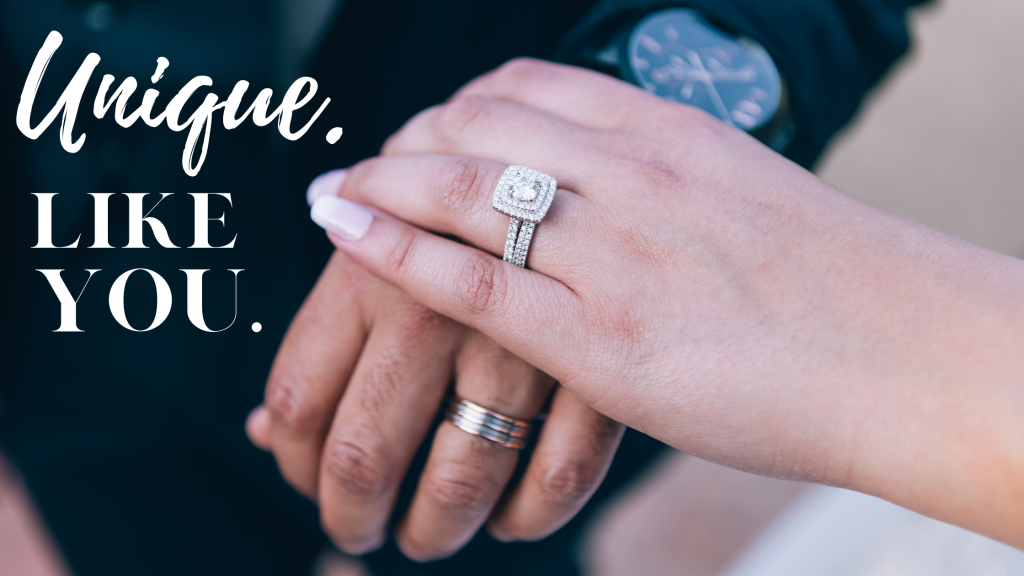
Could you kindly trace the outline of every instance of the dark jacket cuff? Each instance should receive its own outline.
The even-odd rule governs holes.
[[[651,12],[667,7],[687,7],[695,9],[723,29],[752,38],[762,44],[774,60],[787,84],[790,99],[789,112],[795,124],[794,138],[785,151],[786,156],[808,168],[814,165],[830,139],[854,116],[865,96],[910,47],[905,18],[907,9],[919,0],[601,0],[564,40],[555,54],[560,61],[573,61],[579,54],[594,49],[596,44],[609,42],[621,27]]]

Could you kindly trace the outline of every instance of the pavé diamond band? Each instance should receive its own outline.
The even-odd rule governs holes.
[[[445,413],[445,418],[457,427],[471,434],[479,436],[508,448],[521,449],[525,446],[531,427],[529,422],[508,417],[492,411],[458,396],[449,400]]]
[[[512,165],[507,168],[499,180],[493,195],[492,205],[495,210],[511,217],[506,240],[503,259],[525,268],[527,255],[536,224],[540,222],[546,214],[553,200],[557,186],[556,180],[547,174],[520,165]]]

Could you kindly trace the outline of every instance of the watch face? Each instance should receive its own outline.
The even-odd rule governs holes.
[[[781,81],[777,68],[763,47],[751,40],[729,36],[691,11],[684,9],[670,9],[658,12],[640,22],[634,29],[628,41],[628,68],[636,83],[650,92],[667,99],[699,107],[732,125],[748,131],[762,127],[775,116],[781,102]]]

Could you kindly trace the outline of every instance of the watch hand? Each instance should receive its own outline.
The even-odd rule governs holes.
[[[730,69],[720,66],[713,70],[698,70],[688,64],[680,57],[672,54],[668,64],[654,70],[663,74],[670,74],[675,81],[702,81],[708,77],[713,82],[742,82],[749,83],[757,80],[757,72],[748,65],[737,69]],[[637,59],[649,64],[647,60]]]
[[[701,73],[699,79],[704,85],[722,120],[731,126],[735,126],[722,99],[714,85],[709,74],[705,68],[699,56],[696,51],[690,50],[688,56],[691,65],[697,73]]]
[[[725,69],[717,71],[709,72],[710,78],[714,81],[751,82],[755,81],[757,77],[756,71],[748,67],[740,69]]]
[[[671,71],[676,80],[701,81],[708,78],[712,81],[731,82],[752,82],[756,80],[756,72],[749,68],[734,70],[725,70],[713,72],[703,72],[699,70],[672,68]]]

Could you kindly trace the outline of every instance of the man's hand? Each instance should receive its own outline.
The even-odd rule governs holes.
[[[437,432],[411,508],[398,529],[398,544],[410,558],[425,560],[453,554],[467,542],[490,515],[490,532],[500,539],[539,539],[558,528],[578,511],[600,483],[621,437],[622,426],[586,407],[569,392],[486,337],[421,306],[399,290],[377,279],[341,252],[336,252],[290,327],[277,355],[267,386],[265,404],[253,412],[247,427],[254,443],[274,453],[283,476],[295,489],[319,502],[324,529],[341,549],[355,554],[369,551],[381,545],[398,489],[417,448],[427,434],[452,380],[459,395],[509,416],[529,420],[538,414],[555,388],[548,415],[524,478],[493,513],[515,467],[518,452],[462,431],[446,421]],[[468,175],[451,173],[452,183]]]

